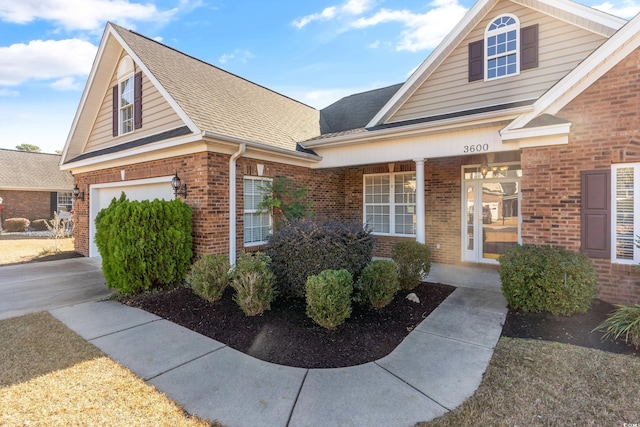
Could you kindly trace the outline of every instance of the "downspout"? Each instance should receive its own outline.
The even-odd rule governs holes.
[[[237,227],[236,212],[236,186],[236,160],[244,154],[246,150],[246,143],[240,143],[238,150],[230,157],[229,164],[229,245],[229,261],[232,266],[236,264],[237,239],[237,235],[236,231]]]

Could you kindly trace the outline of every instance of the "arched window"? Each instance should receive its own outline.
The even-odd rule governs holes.
[[[488,80],[519,74],[520,70],[519,51],[519,44],[520,22],[516,16],[510,14],[506,14],[498,17],[487,26],[485,33],[485,44],[486,48],[485,65],[485,79]]]
[[[142,72],[135,73],[135,66],[131,57],[126,56],[120,61],[117,72],[117,85],[113,87],[113,103],[112,107],[113,119],[113,137],[130,133],[142,127]]]

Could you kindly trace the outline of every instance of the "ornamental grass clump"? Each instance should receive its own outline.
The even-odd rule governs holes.
[[[25,218],[9,218],[4,221],[3,227],[6,232],[24,232],[30,225],[30,220]]]
[[[270,258],[262,253],[242,253],[232,271],[232,276],[231,285],[236,292],[233,299],[247,316],[254,316],[262,313],[270,308],[275,296],[274,285],[275,287],[275,277],[269,267]]]
[[[361,223],[355,222],[345,222],[315,218],[301,218],[290,222],[275,230],[268,240],[265,251],[272,259],[271,268],[276,276],[279,295],[287,297],[305,298],[305,288],[308,277],[318,274],[327,269],[346,269],[357,281],[362,270],[370,263],[372,258],[374,241],[370,231],[363,228]]]
[[[306,283],[306,313],[311,319],[321,326],[328,329],[333,329],[342,324],[350,315],[352,310],[351,303],[351,295],[353,291],[353,280],[352,276],[346,269],[336,270],[331,270],[327,269],[316,275],[309,277]]]
[[[554,315],[569,315],[587,312],[596,297],[597,279],[594,267],[588,257],[582,253],[572,252],[562,248],[549,246],[539,246],[517,245],[504,252],[499,258],[499,271],[503,293],[508,303],[512,308],[530,312],[548,312]]]
[[[200,257],[191,267],[187,275],[187,282],[195,293],[199,296],[208,301],[213,302],[220,300],[229,284],[230,280],[229,275],[230,264],[227,255],[222,255],[205,254]]]
[[[363,270],[358,283],[358,288],[364,297],[374,308],[379,309],[388,305],[393,299],[399,288],[399,284],[397,267],[394,261],[390,260],[374,260]]]
[[[604,331],[603,339],[609,338],[618,339],[622,336],[626,343],[631,344],[636,348],[640,350],[640,303],[633,306],[616,305],[617,309],[607,317],[608,318],[593,330]]]
[[[408,240],[397,243],[392,250],[392,260],[397,264],[400,289],[411,290],[417,287],[422,281],[422,277],[429,274],[431,266],[431,249],[426,245],[413,240]]]

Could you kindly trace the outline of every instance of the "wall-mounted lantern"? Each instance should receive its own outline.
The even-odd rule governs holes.
[[[174,191],[174,196],[176,197],[179,195],[186,198],[187,194],[187,186],[186,184],[182,184],[181,181],[176,172],[174,177],[173,177],[171,181],[171,185]]]
[[[72,191],[74,201],[75,200],[79,200],[77,199],[84,201],[84,192],[81,192],[76,184]]]

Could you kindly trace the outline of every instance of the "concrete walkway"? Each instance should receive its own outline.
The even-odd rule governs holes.
[[[164,393],[190,413],[230,426],[408,426],[440,416],[460,405],[477,390],[500,335],[506,314],[506,303],[500,291],[499,278],[495,270],[435,265],[427,280],[459,286],[456,290],[435,310],[389,355],[377,361],[353,367],[333,369],[305,369],[282,366],[261,361],[147,312],[111,301],[81,303],[51,310],[52,314],[87,340]]]

